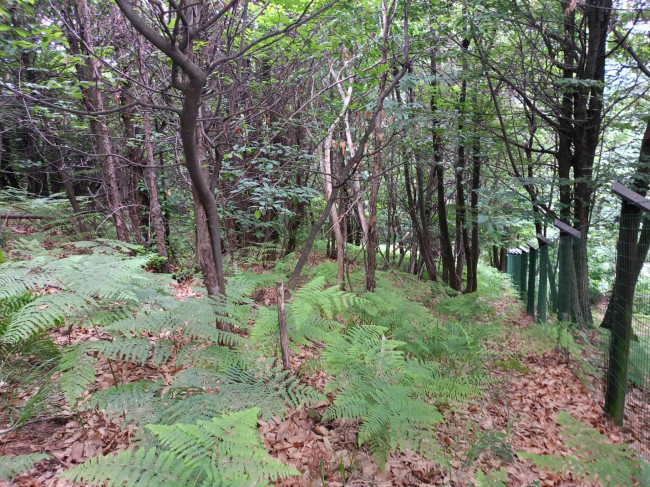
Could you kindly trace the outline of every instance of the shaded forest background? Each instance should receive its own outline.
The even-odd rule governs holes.
[[[19,0],[2,4],[2,89],[0,187],[26,190],[33,195],[65,194],[85,230],[103,232],[157,251],[162,269],[192,270],[197,263],[211,294],[226,293],[223,260],[252,245],[268,245],[269,254],[303,251],[288,287],[294,288],[315,238],[326,235],[329,253],[339,261],[338,277],[344,287],[345,266],[358,252],[348,252],[348,245],[362,246],[366,271],[365,290],[373,291],[376,267],[398,267],[469,293],[476,289],[476,268],[479,257],[503,270],[507,246],[545,231],[555,217],[582,231],[583,241],[573,247],[575,322],[591,325],[590,303],[610,291],[614,244],[612,221],[618,207],[606,191],[612,181],[646,169],[638,154],[647,119],[646,10],[645,3],[575,2],[283,2],[90,2],[81,0],[61,3]]]

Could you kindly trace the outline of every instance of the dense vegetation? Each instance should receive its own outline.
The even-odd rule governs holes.
[[[6,434],[46,418],[99,415],[129,432],[121,453],[109,450],[61,474],[72,482],[113,485],[291,485],[303,472],[270,454],[257,429],[305,409],[314,424],[349,424],[361,448],[382,468],[397,455],[415,454],[449,481],[494,485],[514,481],[506,466],[516,456],[501,430],[474,432],[472,448],[451,447],[450,416],[477,406],[496,381],[493,369],[527,374],[523,351],[498,345],[510,334],[524,337],[531,349],[562,349],[577,365],[582,380],[597,373],[583,351],[617,322],[612,305],[621,288],[615,284],[618,200],[608,192],[614,179],[645,195],[648,189],[650,142],[647,4],[643,2],[615,3],[610,0],[449,2],[409,0],[373,2],[278,0],[267,2],[197,0],[0,0],[0,244],[0,392],[9,399],[1,411]],[[506,249],[541,236],[555,238],[555,218],[575,228],[581,235],[565,255],[572,275],[561,287],[572,304],[567,322],[510,330],[520,320],[506,272]],[[566,412],[556,418],[566,434],[595,445],[593,450],[567,440],[571,461],[528,454],[538,466],[611,485],[633,477],[643,483],[640,460],[627,448],[611,444]],[[0,478],[10,479],[46,458],[36,454],[0,457]],[[639,215],[641,272],[650,225]],[[343,457],[337,478],[323,466],[322,481],[347,482]],[[498,459],[491,467],[475,462],[485,450]],[[629,372],[635,385],[644,385],[634,362]],[[285,311],[288,342],[280,331]],[[281,296],[275,289],[279,280],[288,290]]]

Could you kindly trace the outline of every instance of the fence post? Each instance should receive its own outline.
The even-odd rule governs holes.
[[[527,293],[527,315],[534,317],[535,313],[535,281],[537,266],[537,250],[535,246],[529,241],[528,246],[530,247],[529,262],[528,280]]]
[[[573,282],[575,273],[573,267],[573,238],[581,238],[580,232],[561,221],[557,219],[554,222],[554,226],[560,230],[560,240],[558,250],[559,269],[558,286],[558,317],[559,321],[568,322],[571,318],[571,307],[574,305],[573,300],[576,289]]]
[[[512,249],[512,273],[511,278],[514,286],[517,291],[519,290],[520,260],[520,255],[518,249],[514,248],[516,249]]]
[[[550,262],[549,255],[549,246],[553,246],[552,242],[540,234],[536,234],[539,244],[540,263],[539,286],[537,309],[537,321],[541,323],[546,322],[547,312],[547,292]]]
[[[528,256],[529,250],[525,246],[521,245],[519,248],[521,251],[521,265],[519,278],[520,284],[519,283],[520,299],[525,302],[526,297],[526,293],[528,273]]]

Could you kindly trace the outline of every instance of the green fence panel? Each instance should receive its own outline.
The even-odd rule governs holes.
[[[528,280],[527,289],[527,297],[526,301],[527,307],[527,315],[534,317],[535,313],[535,294],[536,284],[537,258],[537,249],[531,247],[529,258]]]
[[[537,321],[542,323],[546,322],[547,316],[547,292],[549,273],[549,268],[550,262],[548,244],[540,245],[539,252],[540,267],[539,278],[539,288],[537,306]]]
[[[526,291],[528,275],[528,254],[522,251],[521,258],[521,263],[519,271],[519,288],[520,298],[525,302],[526,296]]]
[[[573,262],[573,239],[570,235],[561,233],[559,238],[558,255],[558,285],[557,306],[558,320],[566,322],[571,321],[571,312],[573,292],[575,288],[572,284],[572,276],[574,275]]]

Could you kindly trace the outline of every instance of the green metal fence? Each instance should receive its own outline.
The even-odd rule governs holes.
[[[532,242],[508,250],[506,270],[512,281],[521,299],[525,303],[527,313],[538,321],[544,323],[547,319],[547,308],[553,305],[551,298],[554,293],[549,294],[549,288],[553,288],[555,281],[552,275],[553,270],[549,250],[554,244],[545,237],[538,235],[538,245]]]
[[[647,251],[650,246],[650,202],[636,193],[620,185],[615,184],[613,190],[622,200],[614,288],[602,326],[609,329],[609,349],[606,355],[607,368],[605,402],[605,412],[619,424],[623,424],[631,434],[636,447],[646,455],[650,454],[650,264]]]
[[[650,256],[650,201],[626,188],[615,184],[614,191],[623,201],[621,214],[614,289],[603,323],[605,340],[608,351],[605,355],[605,412],[618,424],[624,424],[637,450],[650,457]],[[575,256],[580,250],[582,233],[556,219],[554,225],[560,232],[554,241],[538,234],[537,241],[508,250],[506,270],[529,315],[541,323],[548,321],[552,313],[560,323],[584,323],[583,307],[587,303],[580,302],[576,270]]]

